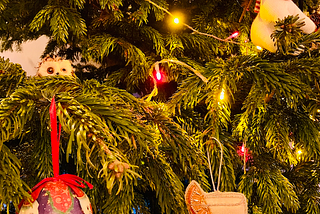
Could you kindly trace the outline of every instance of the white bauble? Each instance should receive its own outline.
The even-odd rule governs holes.
[[[260,4],[260,11],[255,19],[252,24],[251,29],[251,39],[254,44],[270,51],[271,52],[276,52],[277,49],[276,44],[271,38],[271,34],[274,32],[275,28],[274,26],[276,21],[279,19],[283,19],[290,15],[299,15],[299,19],[305,22],[305,25],[301,29],[304,33],[309,34],[316,30],[316,26],[314,22],[301,11],[295,3],[291,0],[262,0]]]

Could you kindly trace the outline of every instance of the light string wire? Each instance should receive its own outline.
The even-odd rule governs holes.
[[[232,41],[230,37],[228,37],[225,39],[220,38],[211,34],[201,32],[193,28],[189,25],[185,23],[182,22],[182,24],[188,28],[194,32],[192,33],[198,33],[196,34],[203,35],[209,37],[211,37],[215,39],[220,41],[225,42],[231,43],[239,45],[243,45],[247,47],[246,45],[236,42]],[[170,12],[166,9],[157,4],[150,0],[144,0],[146,1],[153,5],[162,10],[172,17],[174,18],[175,16]]]

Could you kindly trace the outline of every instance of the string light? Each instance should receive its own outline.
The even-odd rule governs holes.
[[[237,31],[235,32],[224,40],[226,41],[233,38],[237,37],[239,34],[239,32]]]
[[[246,149],[246,146],[244,142],[242,145],[238,147],[237,152],[239,156],[245,158],[245,163],[250,157],[251,156],[249,151],[247,147]]]
[[[245,148],[243,144],[241,147],[241,152],[244,153],[245,152]]]
[[[156,78],[159,82],[162,78],[162,76],[160,72],[158,70],[156,73]]]
[[[297,152],[298,155],[301,155],[302,154],[302,150],[299,149]]]
[[[180,21],[179,18],[174,18],[174,22],[175,24],[179,24]]]
[[[223,100],[225,97],[225,93],[223,88],[220,94],[220,100]]]
[[[258,46],[256,46],[257,49],[261,51],[262,49],[262,47]]]
[[[247,46],[247,45],[230,40],[220,38],[214,35],[201,32],[193,28],[187,24],[182,21],[184,20],[179,19],[180,25],[182,25],[193,31],[193,33],[206,36],[211,37],[220,41],[225,42],[241,45],[242,45],[251,50],[253,49]],[[177,17],[172,13],[170,12],[166,9],[153,2],[152,0],[144,0],[146,1],[160,9],[168,14],[172,17]],[[253,51],[255,51],[254,49]]]

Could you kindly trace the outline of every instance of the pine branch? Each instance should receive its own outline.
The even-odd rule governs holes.
[[[27,191],[31,189],[20,179],[20,171],[21,164],[19,160],[15,157],[5,145],[3,145],[0,152],[0,183],[3,188],[0,189],[0,196],[1,206],[2,208],[5,204],[7,208],[7,212],[9,212],[9,204],[12,203],[15,207],[18,211],[18,205],[22,199],[31,199]]]
[[[155,49],[157,55],[158,55],[161,57],[163,57],[167,55],[168,54],[168,50],[165,49],[165,42],[161,33],[155,29],[151,27],[147,26],[141,26],[143,27],[139,28],[141,36],[145,37],[150,41],[152,41],[153,48]]]
[[[6,4],[10,1],[8,0],[1,0],[0,3],[0,11],[5,9]]]
[[[139,79],[144,78],[146,73],[141,71],[145,70],[146,61],[144,53],[140,49],[126,41],[122,39],[117,38],[107,34],[102,34],[92,39],[92,43],[88,45],[89,47],[84,54],[89,60],[91,56],[96,56],[102,58],[107,56],[113,52],[117,52],[121,54],[124,60],[127,64],[131,64],[132,68],[132,73],[129,75],[133,75]]]
[[[60,5],[46,5],[43,9],[39,11],[30,24],[30,31],[39,31],[44,25],[48,20],[50,23],[50,29],[54,38],[59,42],[66,43],[69,36],[69,30],[79,37],[86,34],[87,28],[86,30],[86,25],[84,19],[82,19],[79,12],[75,9],[67,7]]]
[[[155,190],[159,205],[160,205],[162,212],[167,213],[187,213],[187,211],[184,200],[184,189],[183,185],[172,169],[162,156],[160,153],[157,159],[148,159],[144,161],[144,165],[150,169],[148,170],[144,170],[143,175],[145,179],[149,184],[152,190]],[[167,200],[169,198],[172,200]]]
[[[26,77],[26,73],[22,69],[20,65],[9,62],[9,59],[0,58],[0,98],[4,98],[9,96],[14,91],[16,87],[23,83]]]
[[[264,169],[263,171],[255,172],[255,170],[258,168],[252,167],[246,175],[243,175],[239,185],[239,190],[245,194],[251,204],[256,202],[250,200],[251,197],[254,191],[259,197],[258,202],[257,200],[258,206],[262,206],[262,213],[282,213],[283,206],[288,210],[294,212],[298,210],[300,206],[297,196],[293,188],[293,185],[281,174],[280,170],[276,169]],[[267,166],[263,168],[268,168]]]

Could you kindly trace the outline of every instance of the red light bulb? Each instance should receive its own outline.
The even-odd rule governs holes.
[[[159,82],[162,78],[162,76],[160,72],[158,70],[156,73],[156,78]]]
[[[241,152],[244,153],[245,152],[245,148],[243,144],[241,147]]]
[[[236,30],[235,32],[225,39],[225,41],[226,41],[233,38],[237,37],[239,34],[238,30],[237,32]]]
[[[231,35],[231,38],[234,38],[238,36],[239,34],[239,32],[237,31],[235,32]]]

